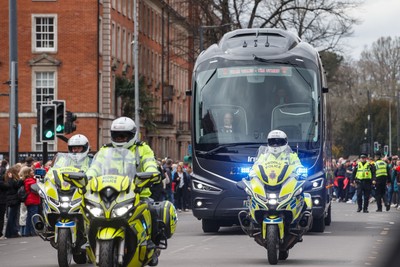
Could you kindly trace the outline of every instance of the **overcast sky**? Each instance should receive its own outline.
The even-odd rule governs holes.
[[[360,54],[366,45],[370,48],[372,43],[376,41],[380,37],[396,36],[400,37],[400,0],[366,0],[364,5],[356,11],[355,15],[362,21],[360,25],[354,26],[354,32],[353,37],[348,38],[345,42],[349,47],[349,54],[355,59],[359,59]]]

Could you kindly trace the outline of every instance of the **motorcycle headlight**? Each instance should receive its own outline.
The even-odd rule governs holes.
[[[89,212],[95,217],[98,217],[103,216],[104,213],[102,208],[95,206],[94,205],[86,204],[86,207]]]
[[[62,202],[69,202],[70,201],[70,197],[66,196],[62,196],[61,199]]]
[[[278,201],[276,200],[278,199],[269,199],[268,202],[268,204],[272,205],[276,205]]]
[[[62,206],[60,207],[65,209],[69,207],[69,202],[61,202],[60,206]]]
[[[128,204],[117,208],[114,208],[112,211],[112,217],[120,217],[124,215],[131,209],[133,205],[132,204]]]

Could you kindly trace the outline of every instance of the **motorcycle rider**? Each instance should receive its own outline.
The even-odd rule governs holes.
[[[283,131],[279,130],[273,130],[268,133],[267,140],[268,146],[264,146],[260,147],[258,154],[260,155],[253,167],[264,162],[276,160],[274,161],[285,161],[289,164],[295,166],[295,168],[299,167],[303,167],[297,154],[291,150],[288,144],[287,135]]]
[[[77,134],[68,139],[68,154],[71,160],[72,161],[66,162],[62,159],[56,161],[55,159],[56,165],[51,167],[66,167],[72,165],[77,168],[84,172],[88,170],[92,160],[92,156],[88,154],[90,150],[90,146],[87,137],[82,134]]]
[[[136,168],[138,172],[158,172],[157,163],[155,159],[153,150],[144,142],[138,140],[138,134],[136,125],[134,121],[127,117],[119,117],[112,122],[111,127],[111,138],[112,142],[101,147],[100,151],[114,147],[122,147],[131,150],[136,156]],[[158,245],[160,240],[158,229],[158,222],[157,213],[150,203],[149,208],[152,215],[153,232],[152,230],[152,240],[153,244],[149,244],[149,246]],[[95,162],[97,165],[92,164],[86,174],[89,178],[100,174],[102,166],[98,165],[106,162],[101,162],[101,159],[97,158]],[[153,200],[149,199],[151,192],[149,188],[144,188],[140,194],[140,199],[150,202]],[[116,160],[115,162],[109,163],[118,168],[123,162]]]

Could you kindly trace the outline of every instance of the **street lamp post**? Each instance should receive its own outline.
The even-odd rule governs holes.
[[[389,141],[388,152],[388,156],[391,156],[392,154],[392,137],[391,120],[391,99],[389,96],[389,118],[388,122],[389,126]]]
[[[388,128],[389,133],[388,143],[389,141],[388,148],[388,155],[392,155],[392,129],[391,125],[392,121],[391,116],[391,98],[393,98],[389,95],[373,95],[373,97],[377,97],[386,98],[388,99],[389,108],[388,121]]]

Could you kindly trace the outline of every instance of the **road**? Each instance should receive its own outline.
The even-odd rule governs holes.
[[[279,261],[278,266],[330,266],[334,267],[341,266],[384,266],[380,262],[392,255],[391,251],[395,246],[395,241],[400,240],[400,211],[392,210],[388,212],[376,213],[374,203],[370,208],[370,214],[355,213],[356,208],[355,204],[333,203],[332,215],[333,220],[331,226],[327,227],[325,233],[307,233],[302,243],[298,243],[290,252],[289,258],[285,261]],[[243,234],[240,228],[236,227],[222,228],[218,234],[204,234],[201,229],[201,223],[192,216],[191,212],[182,212],[178,214],[179,218],[177,230],[173,238],[169,240],[168,249],[162,252],[158,266],[175,267],[183,266],[200,267],[267,266],[266,250],[258,245],[249,237]],[[32,266],[57,267],[56,251],[46,242],[37,237],[0,240],[0,266],[5,267]],[[387,266],[399,266],[400,258],[396,263],[392,260],[393,265],[383,264]],[[72,264],[75,266],[94,266],[89,264],[81,265]],[[400,251],[399,245],[396,251]]]

